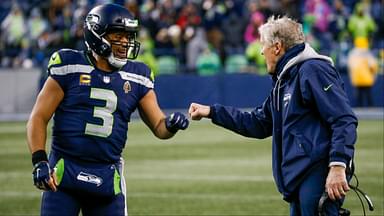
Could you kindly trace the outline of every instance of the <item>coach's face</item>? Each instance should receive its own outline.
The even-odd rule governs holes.
[[[284,50],[282,46],[281,42],[277,42],[272,44],[272,45],[266,43],[262,41],[261,40],[262,46],[261,54],[264,55],[266,62],[267,69],[268,73],[272,75],[273,74],[275,73],[276,65],[281,56],[284,54]]]

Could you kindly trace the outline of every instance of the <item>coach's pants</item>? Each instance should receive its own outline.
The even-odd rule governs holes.
[[[299,186],[297,190],[295,199],[290,203],[290,216],[319,216],[318,209],[319,201],[325,189],[325,184],[328,173],[328,167],[324,166],[319,166],[310,173],[306,177]],[[343,202],[342,200],[336,201],[332,201],[328,198],[323,207],[326,216],[338,216],[338,212]]]

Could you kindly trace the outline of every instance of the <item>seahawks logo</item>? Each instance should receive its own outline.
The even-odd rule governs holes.
[[[82,181],[89,183],[95,184],[98,187],[103,183],[103,179],[95,175],[83,172],[80,172],[77,177],[77,180]]]

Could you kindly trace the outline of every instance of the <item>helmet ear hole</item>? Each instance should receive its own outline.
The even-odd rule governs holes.
[[[96,32],[91,29],[86,29],[88,30],[84,31],[84,35],[88,49],[92,50],[97,54],[104,57],[108,57],[110,54],[112,50],[111,51],[111,47],[106,40],[101,37],[98,36]]]

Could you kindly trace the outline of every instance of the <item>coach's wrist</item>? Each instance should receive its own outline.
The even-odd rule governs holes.
[[[209,107],[209,112],[207,118],[212,119],[213,116],[215,112],[215,107],[216,106],[212,105],[210,106]]]
[[[32,163],[34,167],[37,163],[38,163],[42,161],[48,161],[48,158],[46,153],[45,150],[38,150],[32,153]]]

